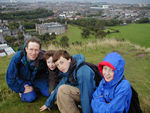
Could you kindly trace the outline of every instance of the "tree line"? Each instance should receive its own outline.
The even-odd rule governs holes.
[[[38,8],[38,9],[26,11],[20,11],[12,12],[4,13],[0,13],[1,17],[0,15],[0,19],[5,20],[18,20],[33,19],[42,18],[50,16],[54,15],[53,14],[53,12],[52,11],[48,11],[48,10],[42,8]]]

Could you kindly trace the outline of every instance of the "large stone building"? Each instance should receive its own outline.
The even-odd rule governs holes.
[[[64,25],[62,25],[56,22],[51,22],[53,23],[46,23],[40,24],[36,24],[36,32],[37,32],[41,35],[47,33],[52,34],[54,32],[57,36],[57,34],[61,34],[65,32],[66,26]]]

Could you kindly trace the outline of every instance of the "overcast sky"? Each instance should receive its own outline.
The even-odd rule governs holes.
[[[149,3],[150,5],[150,0],[99,0],[99,1],[113,3],[130,3],[128,4],[132,3],[130,4],[137,3]]]
[[[114,3],[123,3],[132,4],[145,3],[150,4],[150,0],[19,0],[22,1],[27,2],[28,1],[32,2],[33,1],[78,1],[87,2],[85,1],[89,2],[91,1],[94,2],[92,1],[97,2],[95,1],[99,2],[103,2]]]

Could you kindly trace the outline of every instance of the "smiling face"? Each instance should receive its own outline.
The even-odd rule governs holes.
[[[27,58],[31,61],[35,60],[38,56],[40,51],[40,45],[38,43],[34,42],[29,42],[26,48],[25,49],[27,54]]]
[[[109,81],[113,80],[114,76],[114,72],[113,69],[107,66],[103,66],[102,72],[103,74],[103,76],[106,82],[111,82]]]
[[[65,58],[61,56],[55,63],[55,64],[60,71],[64,73],[66,73],[68,70],[70,66],[71,60],[72,59],[68,59],[68,60]]]
[[[51,70],[54,70],[56,67],[55,62],[54,64],[52,56],[50,57],[46,60],[48,68]]]

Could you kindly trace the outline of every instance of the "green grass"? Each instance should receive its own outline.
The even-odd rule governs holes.
[[[31,31],[35,32],[37,30],[35,29],[26,29],[27,32],[33,32]]]
[[[150,28],[150,24],[130,24],[128,25],[120,26],[110,27],[107,28],[115,29],[114,30],[109,30],[111,32],[115,32],[113,31],[116,30],[117,30],[121,31],[117,33],[112,33],[107,35],[106,37],[109,38],[117,38],[122,40],[123,39],[130,41],[130,42],[147,48],[150,47],[150,34],[149,30]],[[58,40],[60,40],[61,37],[65,35],[69,38],[69,43],[71,43],[77,41],[84,43],[84,44],[88,42],[88,41],[95,40],[95,36],[91,34],[87,39],[82,38],[81,34],[82,30],[80,27],[76,26],[68,25],[68,30],[63,34],[58,36],[57,39]],[[107,33],[108,29],[105,30]]]
[[[108,40],[107,42],[100,40],[101,41],[97,40],[98,41],[94,41],[91,43],[80,46],[70,46],[67,50],[72,54],[70,55],[77,54],[83,54],[88,62],[93,62],[91,63],[98,64],[103,59],[105,55],[109,53],[109,52],[116,51],[122,55],[126,62],[125,73],[126,78],[128,79],[134,88],[135,88],[139,95],[140,102],[142,107],[143,113],[149,113],[150,111],[150,87],[149,89],[150,83],[150,69],[149,71],[150,63],[150,52],[147,52],[143,50],[137,49],[136,50],[135,46],[127,42],[115,42],[111,40]],[[11,91],[8,87],[5,81],[4,76],[10,60],[12,56],[8,56],[6,57],[0,57],[0,84],[1,82],[0,89],[0,113],[21,113],[19,112],[26,113],[40,113],[39,108],[45,103],[46,99],[45,97],[41,96],[35,102],[31,103],[25,103],[20,101],[20,99],[19,95]],[[54,106],[52,109],[51,113],[59,113],[58,109]],[[48,113],[50,111],[44,111],[44,113]]]
[[[128,40],[133,43],[136,44],[140,45],[144,47],[150,47],[150,34],[149,30],[150,28],[150,24],[128,24],[130,25],[119,26],[111,27],[109,28],[115,29],[121,31],[118,33],[113,33],[106,36],[109,37],[116,37],[120,39],[123,39]]]
[[[0,84],[1,82],[0,89],[0,113],[40,113],[39,110],[41,106],[45,103],[46,99],[46,98],[41,96],[41,98],[39,95],[39,97],[35,102],[31,103],[27,103],[21,102],[19,95],[10,90],[7,85],[5,79],[5,74],[9,63],[12,56],[13,55],[5,57],[0,57]],[[59,112],[56,108],[55,106],[54,106],[51,112],[54,113],[59,113]],[[44,113],[49,113],[49,111],[45,111]]]
[[[88,42],[90,40],[94,40],[95,38],[92,34],[87,38],[82,38],[81,33],[82,33],[82,29],[80,27],[76,26],[68,25],[68,27],[67,31],[63,34],[58,36],[57,39],[58,40],[60,40],[61,37],[66,35],[69,39],[69,43],[76,42],[76,41],[84,43]]]
[[[125,73],[126,77],[137,91],[139,95],[140,101],[142,107],[143,113],[150,113],[150,87],[149,89],[150,83],[150,67],[150,51],[146,51],[142,49],[138,49],[133,45],[126,42],[119,42],[119,44],[110,40],[106,43],[103,41],[99,41],[95,40],[94,36],[90,34],[89,40],[83,39],[81,36],[81,32],[82,32],[80,28],[76,26],[69,26],[69,28],[65,34],[61,35],[60,35],[58,39],[64,35],[67,35],[69,39],[69,43],[71,43],[77,41],[81,41],[84,45],[80,47],[81,46],[71,46],[67,49],[72,55],[75,54],[83,54],[88,62],[93,62],[91,63],[98,64],[103,59],[106,54],[112,51],[117,51],[122,55],[126,62]],[[8,87],[5,81],[5,74],[10,60],[12,56],[8,56],[6,57],[0,57],[0,109],[0,113],[21,113],[19,112],[26,113],[40,113],[39,108],[45,103],[46,99],[46,98],[41,96],[35,102],[31,103],[25,103],[20,101],[20,99],[19,95],[11,91]],[[141,45],[141,46],[150,47],[150,37],[149,39],[150,34],[149,32],[150,24],[130,24],[132,25],[112,27],[120,31],[120,33],[114,33],[109,35],[108,37],[116,37],[123,38],[130,41],[130,42]],[[59,112],[55,106],[52,109],[51,113],[59,113]],[[93,43],[90,44],[86,43],[90,40],[93,40]],[[44,111],[44,113],[49,113],[49,111]]]
[[[95,44],[95,46],[87,47],[86,46],[81,48],[82,49],[75,49],[73,52],[72,48],[70,51],[72,51],[72,54],[81,53],[85,56],[87,61],[90,62],[97,64],[103,59],[105,55],[109,53],[109,52],[116,51],[121,54],[121,56],[125,59],[126,63],[125,70],[125,77],[130,81],[131,85],[135,88],[138,93],[140,101],[141,106],[143,111],[143,113],[150,113],[150,102],[149,104],[150,98],[150,87],[149,89],[150,83],[150,67],[150,51],[148,52],[142,51],[144,50],[139,50],[134,47],[135,46],[131,44],[112,45],[108,45],[104,44],[101,46]]]

